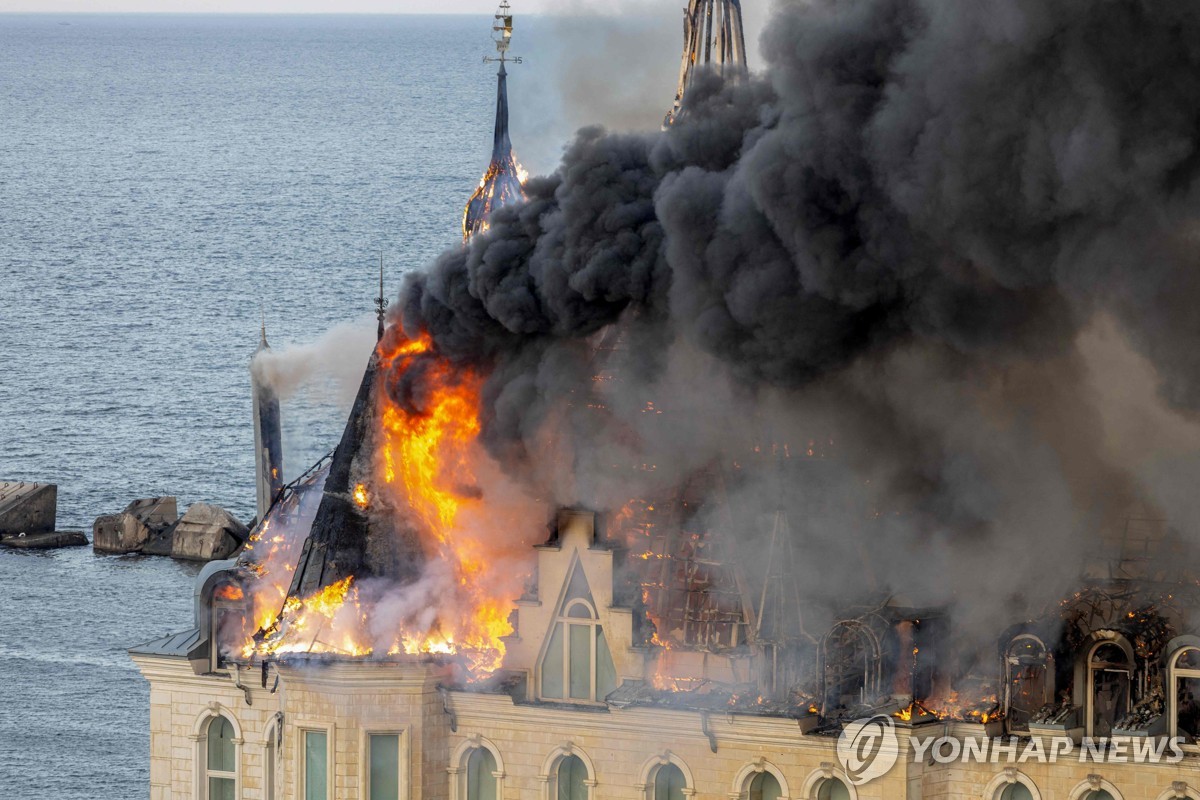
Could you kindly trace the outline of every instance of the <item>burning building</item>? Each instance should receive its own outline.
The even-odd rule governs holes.
[[[1111,446],[1137,404],[1104,407],[1088,370],[1134,356],[1073,316],[1102,307],[1136,333],[1166,377],[1179,354],[1162,315],[1130,314],[1143,295],[1118,296],[1126,260],[1191,285],[1188,238],[1166,253],[1112,215],[1150,202],[1155,220],[1184,218],[1180,189],[1200,168],[1181,141],[1199,133],[1170,88],[1200,72],[1186,41],[1200,29],[1165,6],[1152,13],[1048,4],[1026,28],[965,3],[939,12],[907,0],[791,4],[766,38],[776,78],[727,81],[695,60],[709,31],[741,37],[737,3],[692,3],[685,41],[686,109],[662,135],[580,133],[559,173],[527,184],[524,203],[494,210],[472,239],[408,278],[379,338],[335,452],[277,493],[241,559],[209,566],[196,581],[194,626],[131,651],[151,687],[151,797],[589,800],[627,798],[1022,800],[1200,800],[1200,586],[1184,513],[1166,514]],[[1100,183],[1061,173],[1065,220],[1028,208],[1051,179],[995,180],[979,218],[965,214],[994,159],[1070,146],[1049,163],[1075,165],[1097,118],[1114,153],[1148,153],[1125,187],[1115,166]],[[1111,43],[1130,32],[1155,43],[1153,64],[1110,69]],[[1027,88],[1021,114],[997,114],[997,86]],[[1081,281],[1080,252],[1098,260],[1113,250],[1123,257]],[[1085,104],[1122,97],[1141,111],[1130,119]],[[1076,97],[1045,64],[1064,63],[1088,88]],[[510,19],[501,6],[500,111]],[[1164,409],[1159,424],[1191,441]],[[922,153],[945,124],[945,147]],[[1180,134],[1160,152],[1163,126]],[[946,71],[946,52],[968,64]],[[870,772],[881,752],[896,762]]]

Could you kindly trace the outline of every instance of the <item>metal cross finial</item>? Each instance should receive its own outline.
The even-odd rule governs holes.
[[[379,295],[375,299],[375,303],[378,323],[377,336],[377,341],[381,340],[384,332],[384,324],[385,312],[390,302],[384,297],[384,286],[383,282],[384,276],[383,252],[381,251],[380,255],[379,276]]]

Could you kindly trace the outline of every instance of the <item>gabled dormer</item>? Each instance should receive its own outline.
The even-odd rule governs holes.
[[[580,704],[599,703],[625,679],[641,679],[645,662],[640,651],[633,650],[632,609],[614,605],[614,553],[597,539],[593,512],[561,511],[558,518],[557,535],[544,545],[539,545],[536,596],[518,601],[516,634],[508,640],[505,667],[529,674],[529,699]]]

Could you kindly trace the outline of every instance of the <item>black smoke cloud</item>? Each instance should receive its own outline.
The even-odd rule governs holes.
[[[1190,416],[1200,401],[1196,178],[1200,167],[1200,7],[1170,0],[999,0],[986,4],[929,0],[840,0],[782,3],[763,34],[764,73],[732,84],[704,75],[688,98],[686,119],[666,133],[637,135],[581,130],[555,174],[529,181],[527,202],[497,212],[490,231],[407,278],[393,317],[410,336],[427,330],[444,356],[486,370],[485,438],[494,455],[556,502],[616,509],[632,494],[664,490],[705,465],[765,441],[816,442],[833,454],[821,467],[740,480],[729,502],[744,510],[741,553],[753,571],[762,509],[786,508],[805,564],[800,578],[811,602],[832,607],[854,599],[851,585],[910,595],[914,603],[984,598],[958,610],[989,632],[1068,590],[1134,501],[1146,503],[1187,541],[1192,520],[1148,478],[1163,471],[1152,455],[1117,445],[1137,415],[1113,416],[1109,387],[1132,376],[1101,369],[1110,356],[1141,364],[1160,392],[1146,392],[1145,404],[1199,442]],[[1181,456],[1172,462],[1172,497],[1198,470]],[[647,463],[655,469],[616,477],[611,465]],[[604,367],[621,376],[598,391],[594,377]],[[646,400],[669,417],[647,422]],[[600,394],[602,413],[584,400]]]

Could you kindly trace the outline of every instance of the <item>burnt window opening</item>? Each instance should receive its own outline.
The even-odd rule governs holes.
[[[252,636],[252,620],[246,595],[240,583],[232,574],[227,573],[213,585],[211,597],[211,626],[213,645],[211,649],[211,670],[215,671],[224,666],[229,656],[236,657],[241,654],[231,651]]]
[[[1168,663],[1168,671],[1170,687],[1171,719],[1171,731],[1174,736],[1188,737],[1194,741],[1200,739],[1200,647],[1185,647],[1174,653]]]
[[[1054,681],[1053,658],[1042,639],[1030,634],[1021,634],[1011,640],[1004,653],[1004,674],[1005,684],[1004,709],[1009,731],[1027,731],[1030,719],[1046,705],[1054,701]]]
[[[879,640],[870,628],[858,621],[844,621],[835,625],[822,641],[820,653],[823,688],[823,701],[822,716],[832,716],[874,702],[881,690],[881,657]]]
[[[1111,642],[1101,642],[1094,645],[1089,652],[1087,663],[1087,683],[1086,736],[1098,737],[1111,735],[1117,721],[1130,711],[1133,665],[1130,656],[1119,644]]]

